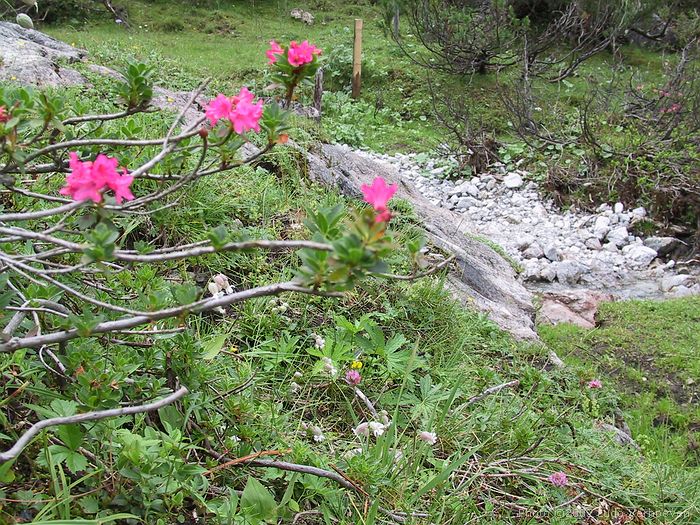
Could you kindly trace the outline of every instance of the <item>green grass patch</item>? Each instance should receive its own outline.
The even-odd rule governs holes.
[[[603,304],[599,313],[598,327],[589,331],[569,325],[540,326],[540,334],[545,342],[567,362],[588,369],[588,375],[602,374],[605,382],[621,390],[621,406],[625,412],[634,437],[650,456],[665,464],[675,465],[698,466],[700,462],[698,443],[700,439],[700,354],[700,297],[662,301],[637,301]]]

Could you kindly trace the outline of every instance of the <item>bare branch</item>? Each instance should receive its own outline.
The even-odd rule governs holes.
[[[72,424],[146,412],[157,410],[176,401],[188,393],[188,389],[183,386],[163,399],[146,404],[107,410],[90,412],[69,416],[52,418],[40,421],[32,425],[15,443],[9,450],[0,454],[0,464],[17,457],[21,452],[41,430],[54,426]]]

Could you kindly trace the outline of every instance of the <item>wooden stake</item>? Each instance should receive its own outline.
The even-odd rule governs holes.
[[[315,78],[315,82],[313,102],[315,108],[317,112],[316,120],[320,121],[322,109],[323,82],[323,68],[318,68]]]
[[[353,52],[353,65],[352,88],[352,98],[358,99],[360,95],[361,81],[361,59],[362,37],[362,31],[363,23],[362,19],[355,19],[354,43]]]

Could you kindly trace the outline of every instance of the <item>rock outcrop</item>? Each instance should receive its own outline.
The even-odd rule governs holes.
[[[80,50],[33,29],[25,29],[16,24],[7,22],[0,22],[0,81],[9,81],[25,84],[40,86],[67,86],[85,84],[85,78],[73,69],[66,67],[65,63],[72,63],[82,60],[86,54],[85,50]]]
[[[396,197],[405,199],[411,203],[415,212],[421,219],[428,238],[434,245],[456,257],[456,262],[447,279],[450,290],[462,303],[486,312],[493,321],[517,337],[527,339],[537,338],[534,329],[534,310],[531,294],[518,282],[516,273],[508,261],[487,245],[474,238],[470,222],[461,215],[435,205],[402,179],[396,169],[391,166],[357,154],[345,146],[324,144],[319,151],[308,154],[308,169],[310,178],[322,184],[336,188],[346,196],[362,199],[361,185],[371,183],[375,176],[381,176],[389,183],[397,184],[399,188]]]

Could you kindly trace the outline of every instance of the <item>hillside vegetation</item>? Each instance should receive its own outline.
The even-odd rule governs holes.
[[[95,205],[52,218],[32,217],[20,226],[89,247],[66,256],[73,269],[93,268],[100,278],[55,274],[56,282],[28,277],[18,265],[0,273],[0,327],[6,327],[22,307],[35,308],[18,326],[23,338],[78,327],[79,335],[54,347],[55,359],[42,347],[10,348],[7,336],[0,340],[0,448],[6,452],[34,421],[156,401],[185,385],[189,393],[159,410],[43,429],[17,457],[0,464],[0,523],[315,524],[433,523],[700,524],[698,365],[700,299],[605,304],[598,328],[541,327],[542,342],[517,342],[482,315],[455,302],[445,289],[444,270],[414,279],[422,235],[409,203],[392,199],[387,231],[371,209],[309,181],[303,155],[286,141],[286,134],[304,148],[318,141],[337,141],[381,151],[433,152],[449,136],[439,125],[425,71],[387,38],[382,10],[368,3],[205,2],[127,1],[129,30],[98,11],[85,20],[76,0],[73,10],[40,29],[90,53],[88,61],[121,69],[132,63],[126,86],[77,65],[92,86],[38,91],[2,86],[0,106],[19,100],[28,108],[16,140],[50,163],[50,141],[85,138],[138,140],[166,137],[177,111],[141,112],[151,81],[174,90],[192,90],[210,76],[203,98],[235,93],[244,85],[260,96],[275,79],[264,55],[270,43],[308,40],[322,49],[327,85],[321,124],[298,116],[249,137],[258,147],[270,146],[263,162],[233,167],[243,141],[229,131],[218,145],[215,129],[184,139],[181,150],[150,170],[154,180],[137,180],[140,192],[159,192],[176,175],[211,166],[213,174],[192,179],[170,204],[129,215]],[[495,74],[460,80],[435,72],[432,85],[460,86],[478,118],[490,121],[496,151],[506,163],[535,166],[584,156],[571,148],[549,153],[527,148],[504,109]],[[116,333],[93,333],[96,325],[121,318],[126,310],[175,308],[209,298],[210,283],[222,273],[237,292],[298,278],[314,292],[261,296],[201,313],[189,312]],[[57,203],[35,199],[37,194],[58,196],[66,178],[44,173],[34,162],[28,175],[18,168],[13,173],[30,181],[31,192],[0,192],[0,215],[44,211]],[[565,112],[576,108],[589,75],[608,83],[616,60],[604,53],[582,65],[578,77],[545,88]],[[365,19],[363,97],[354,103],[347,94],[351,62],[352,18]],[[225,245],[260,240],[332,243],[330,259],[304,250],[219,250]],[[84,158],[105,151],[130,167],[141,166],[160,151],[160,142],[139,147],[83,145]],[[668,56],[654,51],[622,48],[625,58],[647,82],[661,82]],[[165,253],[177,246],[215,248],[198,257],[115,264],[110,254],[146,256]],[[18,232],[3,231],[0,250],[30,265],[37,254]],[[68,126],[65,119],[123,111],[130,95],[135,97],[128,116]],[[293,6],[314,12],[316,22],[309,27],[288,17]],[[39,301],[66,302],[69,314],[42,309]],[[614,429],[628,425],[635,443],[621,444]],[[102,303],[87,302],[59,285],[71,285]],[[49,110],[55,135],[46,137],[41,117]],[[297,100],[308,104],[312,90],[301,85]],[[3,168],[19,161],[4,150]],[[565,361],[563,368],[553,365],[552,349]],[[386,278],[386,274],[410,276],[405,280]],[[122,312],[102,308],[115,303]]]

